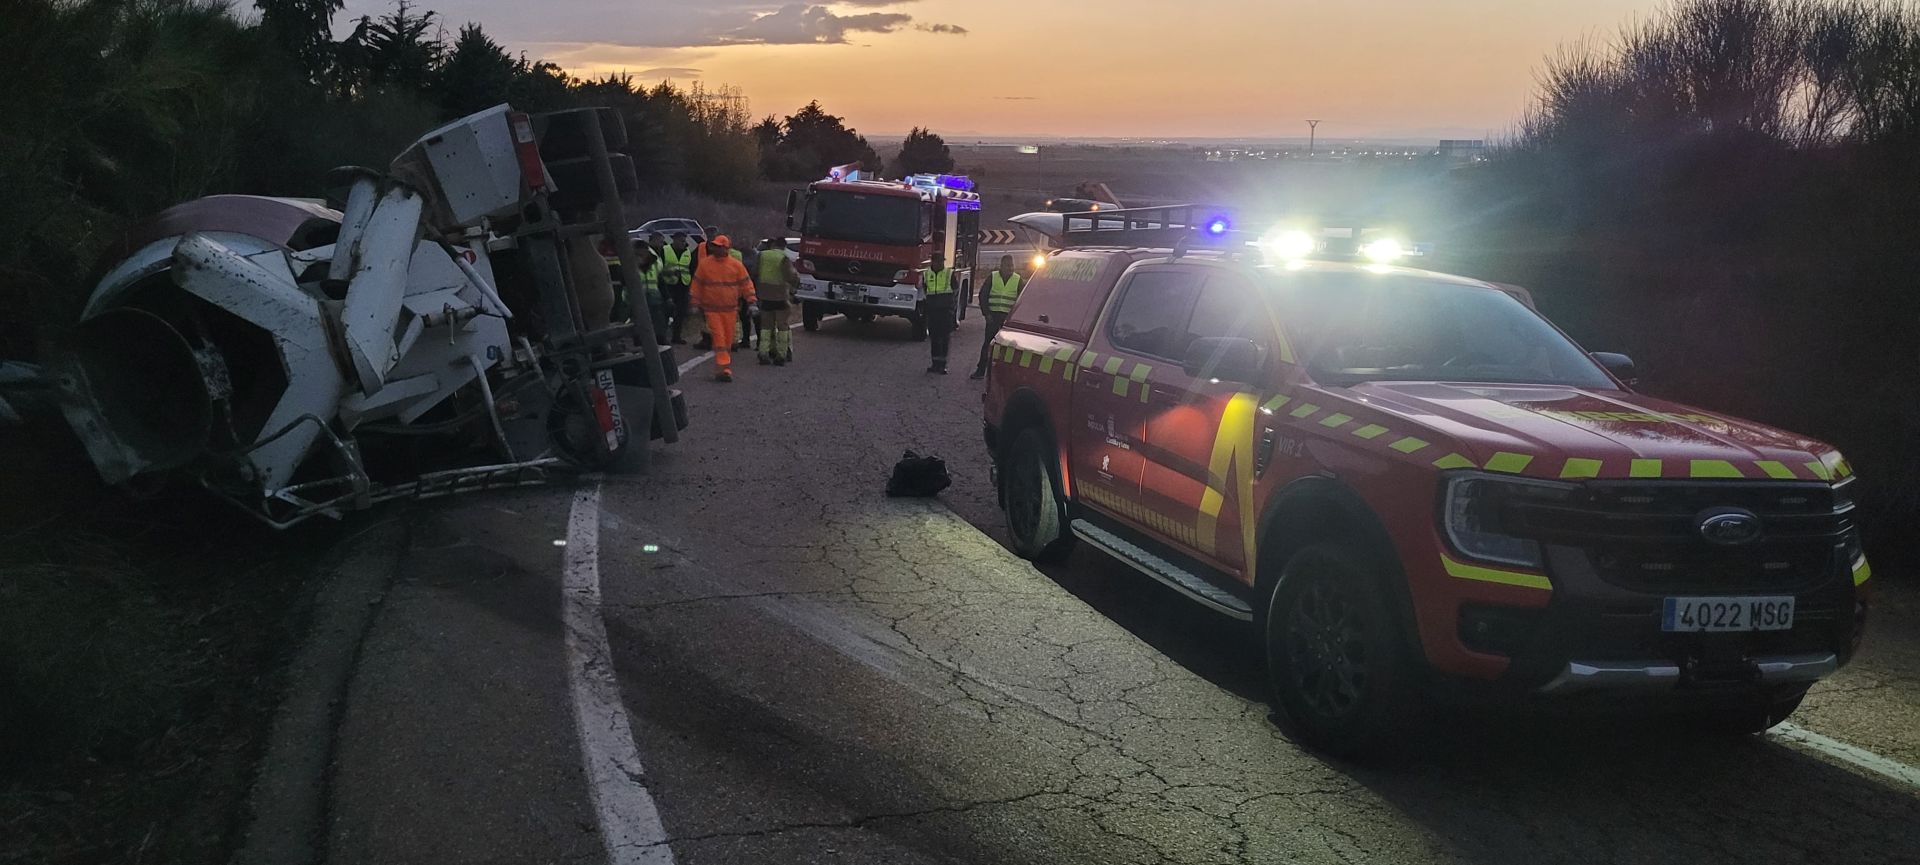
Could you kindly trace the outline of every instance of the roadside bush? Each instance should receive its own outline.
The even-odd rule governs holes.
[[[185,624],[161,603],[136,569],[117,559],[110,544],[79,543],[38,561],[0,563],[0,744],[0,763],[12,768],[79,750],[110,758],[126,752],[182,720],[185,686],[200,662]]]
[[[1920,212],[1912,193],[1920,171],[1920,18],[1913,6],[1803,0],[1688,0],[1606,42],[1577,45],[1554,58],[1541,74],[1539,96],[1513,141],[1488,165],[1459,172],[1454,181],[1454,223],[1449,267],[1535,287],[1548,313],[1592,348],[1628,351],[1641,362],[1646,390],[1818,435],[1842,448],[1862,474],[1876,552],[1911,563],[1920,553],[1905,527],[1920,514],[1920,464],[1909,458],[1920,427],[1920,358],[1910,338],[1920,310],[1911,275],[1920,267]]]

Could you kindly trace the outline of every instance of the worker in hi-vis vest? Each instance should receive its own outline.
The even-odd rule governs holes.
[[[956,300],[953,270],[947,266],[943,253],[937,251],[932,254],[929,266],[920,272],[922,287],[925,293],[924,315],[931,346],[931,363],[927,373],[946,375],[951,333],[956,327]]]
[[[651,323],[656,343],[666,344],[668,320],[666,299],[659,282],[665,265],[652,246],[642,244],[635,247],[643,291],[645,309]],[[628,301],[633,303],[630,295]],[[635,308],[634,313],[640,312]]]
[[[752,338],[757,316],[747,311],[747,304],[742,303],[737,310],[737,329],[730,337],[735,340],[733,347],[736,350],[746,350],[752,348]],[[743,251],[737,248],[730,248],[729,253],[734,260],[741,263],[743,267],[747,267],[749,263]],[[711,239],[722,235],[717,225],[708,225],[705,229],[707,238]],[[749,268],[750,276],[753,271]]]
[[[694,272],[691,290],[692,301],[701,311],[711,335],[715,336],[712,347],[717,368],[716,381],[733,382],[731,347],[733,343],[724,336],[733,332],[741,304],[745,305],[750,314],[758,312],[754,305],[756,298],[750,274],[739,260],[731,255],[733,247],[728,237],[721,235],[711,238],[702,248]]]
[[[672,244],[656,246],[662,261],[661,283],[672,313],[671,329],[671,344],[686,345],[685,330],[691,311],[690,282],[696,249],[688,244],[687,235],[683,232],[672,235]],[[654,234],[650,240],[658,238],[660,234]]]
[[[758,326],[759,335],[758,356],[760,363],[782,366],[793,361],[790,320],[794,289],[799,285],[798,270],[787,254],[785,239],[778,237],[768,238],[758,256],[756,293],[760,310]]]
[[[989,275],[986,291],[981,294],[980,307],[984,316],[986,328],[977,365],[970,378],[976,380],[984,378],[988,371],[991,346],[997,334],[1005,322],[1022,288],[1022,275],[1015,271],[1012,255],[1002,255],[998,268]]]

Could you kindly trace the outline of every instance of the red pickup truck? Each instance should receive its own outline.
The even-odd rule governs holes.
[[[1794,711],[1810,684],[1849,661],[1864,630],[1870,572],[1853,523],[1852,469],[1834,448],[1786,431],[1634,393],[1625,356],[1588,353],[1534,311],[1521,289],[1381,263],[1262,255],[1262,246],[1185,229],[1179,216],[1124,211],[1070,216],[1052,255],[1021,295],[994,343],[984,411],[998,494],[1016,551],[1034,560],[1059,557],[1078,542],[1110,555],[1213,610],[1257,626],[1280,716],[1297,739],[1335,753],[1360,754],[1399,734],[1437,684],[1477,681],[1557,697],[1644,695],[1694,726],[1730,733],[1762,732]]]

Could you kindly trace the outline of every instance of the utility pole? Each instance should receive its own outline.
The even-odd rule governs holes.
[[[1305,121],[1309,126],[1310,130],[1309,147],[1308,157],[1311,158],[1314,154],[1314,150],[1317,130],[1317,126],[1321,121],[1318,119],[1309,119]]]

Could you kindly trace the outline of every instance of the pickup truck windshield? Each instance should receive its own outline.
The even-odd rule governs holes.
[[[921,238],[921,202],[916,198],[843,192],[820,192],[810,196],[806,202],[804,232],[810,236],[829,239],[901,245],[917,245]]]
[[[1612,390],[1617,386],[1585,352],[1514,297],[1496,289],[1387,274],[1306,272],[1276,274],[1280,307],[1314,379],[1322,384],[1345,385],[1368,381],[1438,381],[1560,385]]]

